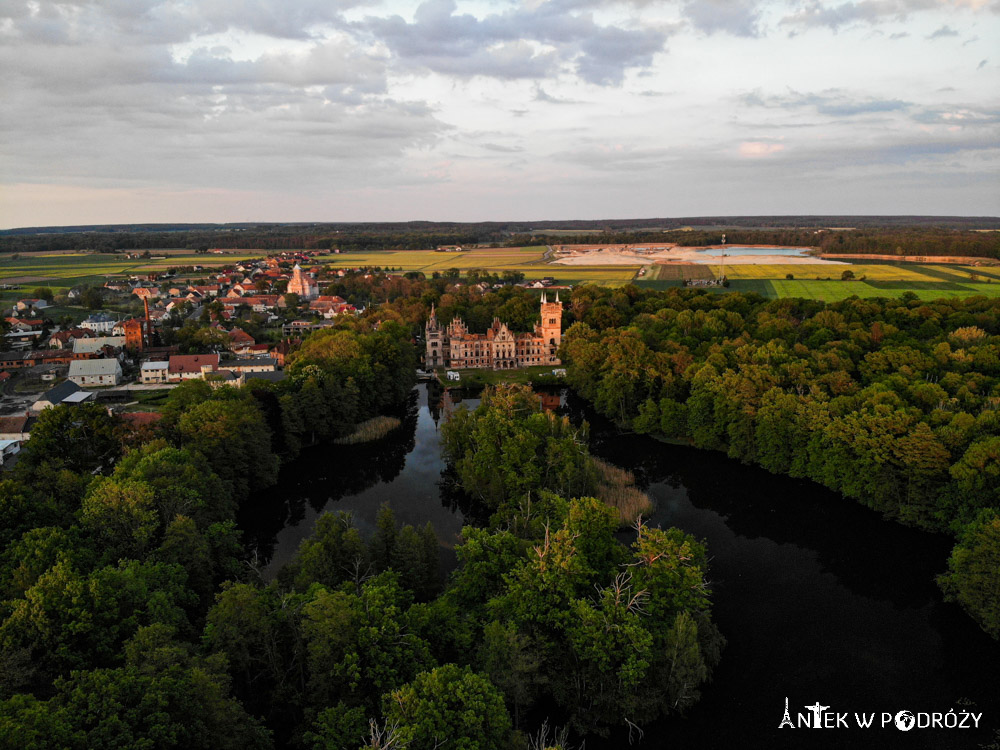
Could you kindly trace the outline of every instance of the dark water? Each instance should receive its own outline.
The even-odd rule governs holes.
[[[572,419],[592,422],[592,452],[635,472],[657,504],[651,523],[679,527],[706,541],[710,552],[715,621],[729,641],[721,664],[698,705],[685,717],[645,728],[642,748],[769,748],[974,748],[991,745],[1000,726],[1000,645],[984,634],[957,606],[943,602],[933,579],[945,566],[952,540],[899,526],[813,483],[782,477],[727,459],[723,454],[664,444],[647,437],[621,434],[572,396],[564,400]],[[445,562],[461,525],[461,514],[442,502],[438,481],[443,467],[426,386],[420,386],[403,431],[374,447],[319,448],[283,472],[284,486],[245,517],[242,524],[273,572],[291,556],[322,510],[352,510],[361,529],[370,529],[381,502],[389,502],[401,523],[433,523],[443,544]],[[903,733],[892,722],[881,728],[881,712],[946,712],[950,709],[984,712],[979,729],[914,729]],[[848,713],[849,729],[778,729],[787,696],[793,720],[809,704],[819,703],[832,712]],[[627,733],[604,741],[588,740],[587,748],[628,747]],[[853,713],[877,713],[872,729],[857,729]]]

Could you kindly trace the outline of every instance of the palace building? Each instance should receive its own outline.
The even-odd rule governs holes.
[[[425,328],[425,367],[469,368],[511,369],[535,365],[561,365],[557,353],[561,340],[562,305],[557,292],[555,302],[548,302],[544,292],[541,298],[541,320],[530,333],[513,333],[505,323],[495,318],[489,330],[484,334],[470,333],[466,324],[458,317],[445,327],[439,323],[433,307]]]

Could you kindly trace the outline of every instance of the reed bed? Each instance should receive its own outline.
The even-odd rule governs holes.
[[[334,444],[345,445],[356,444],[375,441],[383,438],[401,425],[401,421],[398,417],[384,416],[377,416],[356,425],[354,432],[349,435],[334,440]]]
[[[635,486],[635,475],[631,472],[595,457],[591,457],[597,472],[597,496],[604,502],[617,510],[623,526],[631,525],[639,516],[649,514],[653,508],[652,500],[648,495]]]

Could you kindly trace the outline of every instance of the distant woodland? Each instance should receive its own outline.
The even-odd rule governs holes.
[[[211,249],[339,249],[343,251],[426,249],[444,245],[500,245],[518,246],[535,244],[676,242],[685,245],[718,244],[724,232],[730,244],[770,244],[788,246],[817,246],[828,252],[858,252],[900,255],[955,255],[1000,258],[1000,232],[983,230],[1000,230],[1000,219],[992,217],[890,217],[796,216],[788,217],[695,217],[635,220],[453,223],[440,222],[273,224],[165,224],[88,226],[14,229],[0,232],[0,252],[20,252],[87,249],[105,252],[164,248]]]

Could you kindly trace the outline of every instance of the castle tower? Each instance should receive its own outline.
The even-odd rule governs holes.
[[[562,304],[559,300],[558,290],[555,302],[548,302],[544,291],[541,298],[541,321],[539,329],[545,343],[549,348],[549,355],[554,358],[561,342],[561,328]],[[558,363],[557,359],[552,363]]]
[[[447,365],[444,342],[445,340],[442,329],[437,319],[435,306],[432,304],[431,312],[425,327],[425,368],[430,369]]]

